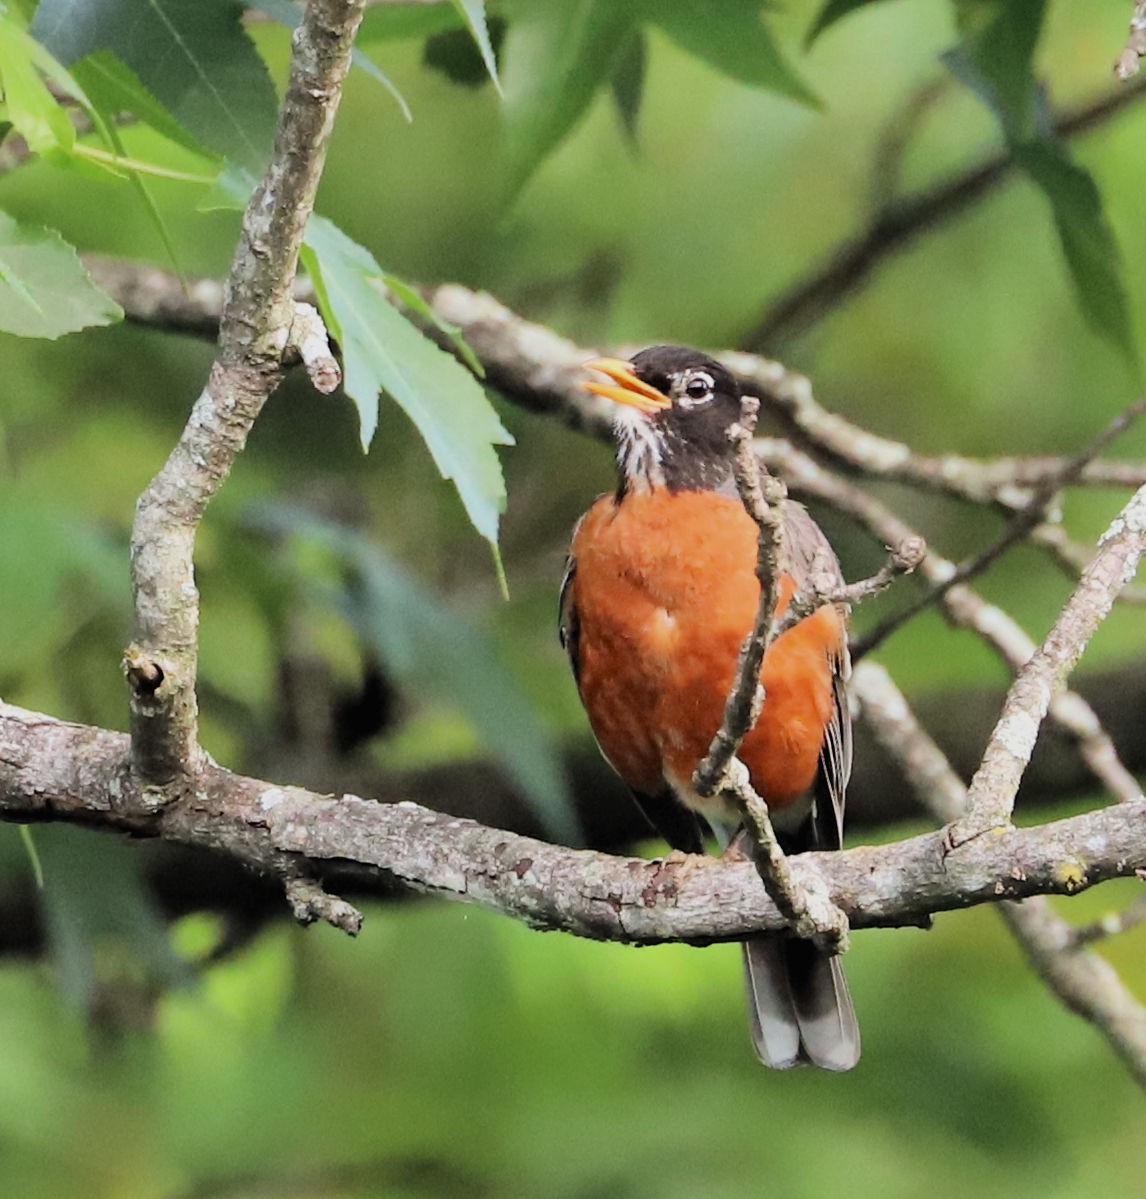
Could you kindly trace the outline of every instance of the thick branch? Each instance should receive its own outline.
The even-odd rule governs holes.
[[[206,505],[223,484],[264,402],[278,384],[295,317],[291,294],[302,237],[324,163],[327,144],[362,9],[361,0],[311,0],[295,38],[290,76],[269,167],[247,206],[231,272],[224,288],[217,355],[208,381],[171,456],[139,500],[132,538],[132,577],[135,602],[134,640],[125,653],[125,671],[131,693],[133,762],[142,779],[160,789],[198,765],[196,690],[198,603],[193,567],[194,538]]]
[[[541,928],[637,944],[737,940],[754,931],[784,929],[785,921],[760,887],[751,864],[692,857],[645,861],[565,849],[435,813],[411,804],[384,805],[350,796],[335,798],[243,777],[206,763],[192,792],[157,813],[145,810],[127,766],[127,736],[63,722],[0,703],[0,817],[11,820],[58,820],[159,838],[223,853],[263,873],[283,878],[308,878],[330,888],[372,894],[414,891],[477,904]],[[856,927],[918,923],[934,912],[1042,893],[1070,894],[1146,866],[1146,799],[1027,829],[1010,829],[949,851],[939,831],[893,844],[788,859],[802,882],[818,878]]]

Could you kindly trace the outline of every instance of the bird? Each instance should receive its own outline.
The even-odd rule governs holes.
[[[616,403],[612,427],[618,478],[616,491],[599,496],[575,526],[560,592],[559,631],[591,729],[604,756],[628,787],[654,830],[676,851],[701,853],[710,830],[724,853],[746,844],[735,809],[719,797],[705,799],[694,788],[693,775],[720,726],[744,639],[753,626],[761,588],[756,573],[758,527],[743,505],[735,479],[732,428],[741,418],[741,392],[735,377],[715,359],[688,347],[656,344],[631,358],[597,358],[584,365],[609,381],[585,380],[583,387]],[[852,744],[846,685],[850,670],[846,605],[825,604],[780,634],[768,647],[760,673],[765,702],[738,750],[753,786],[765,802],[785,851],[840,849]],[[761,1063],[780,1070],[804,1063],[839,1072],[855,1067],[860,1055],[859,1029],[841,961],[804,939],[761,935],[742,942],[752,1044]],[[783,500],[777,616],[810,579],[843,585],[839,563],[823,531],[801,505]]]

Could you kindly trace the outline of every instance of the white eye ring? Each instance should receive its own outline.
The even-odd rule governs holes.
[[[698,405],[711,399],[715,388],[715,381],[711,375],[704,371],[697,371],[690,374],[686,379],[680,398],[682,403],[686,406]]]

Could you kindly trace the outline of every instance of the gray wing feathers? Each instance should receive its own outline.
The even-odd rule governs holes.
[[[814,843],[817,848],[838,848],[842,845],[845,796],[852,765],[852,734],[847,687],[851,666],[846,648],[832,660],[834,701],[832,717],[825,731],[815,796]],[[841,586],[845,581],[836,556],[823,532],[803,507],[793,500],[785,503],[785,538],[786,566],[800,587],[810,579],[822,588]]]

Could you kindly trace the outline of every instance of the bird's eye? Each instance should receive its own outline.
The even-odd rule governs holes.
[[[698,401],[710,396],[715,385],[712,377],[707,372],[698,372],[690,377],[684,388],[684,394],[691,400]]]

